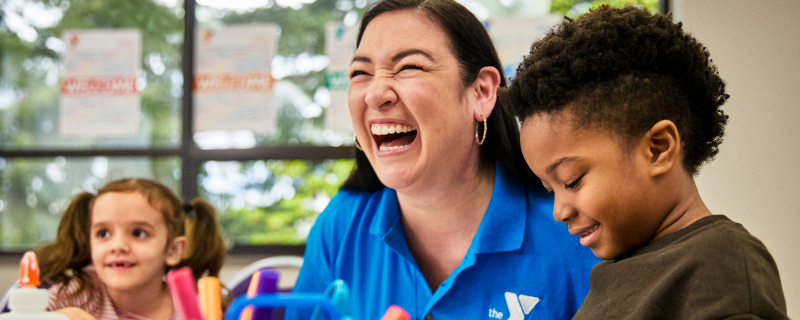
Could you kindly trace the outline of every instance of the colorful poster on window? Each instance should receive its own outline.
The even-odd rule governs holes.
[[[137,76],[140,72],[142,56],[140,31],[135,29],[97,29],[93,30],[72,30],[63,32],[63,40],[66,45],[62,58],[64,70],[60,83],[59,115],[60,119],[59,132],[62,136],[97,137],[118,136],[132,136],[137,134],[140,124],[141,97],[137,83]]]
[[[275,81],[271,74],[271,63],[277,51],[279,27],[273,24],[250,24],[226,26],[214,30],[202,29],[196,33],[195,74],[193,83],[194,99],[194,131],[223,130],[250,130],[260,133],[273,134],[277,127],[277,117],[273,97],[273,88]]]
[[[562,17],[557,15],[550,15],[542,17],[499,17],[486,20],[484,24],[492,37],[504,70],[503,70],[507,79],[514,77],[518,66],[526,55],[530,52],[530,48],[533,42],[543,36],[556,24],[561,21]]]
[[[330,94],[330,102],[325,114],[325,128],[341,132],[353,132],[352,122],[350,117],[347,98],[347,94],[349,85],[349,74],[350,63],[356,48],[356,40],[358,28],[358,24],[349,27],[340,22],[334,22],[326,24],[326,54],[329,58],[329,62],[326,74],[326,85]]]

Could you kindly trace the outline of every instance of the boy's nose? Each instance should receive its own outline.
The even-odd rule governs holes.
[[[554,220],[561,222],[566,223],[571,219],[576,216],[577,213],[572,206],[569,205],[562,197],[556,196],[554,202],[553,212],[553,216]]]

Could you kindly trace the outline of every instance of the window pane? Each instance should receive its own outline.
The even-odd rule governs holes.
[[[257,245],[269,244],[286,245],[304,244],[308,233],[317,215],[321,212],[352,170],[355,160],[340,160],[311,161],[305,160],[263,160],[243,162],[221,162],[213,161],[202,163],[198,183],[200,196],[210,202],[216,209],[224,235],[236,244]]]
[[[130,177],[143,177],[157,179],[180,195],[180,160],[176,157],[152,158],[137,157],[115,158],[100,157],[88,158],[72,158],[56,157],[54,158],[28,158],[0,159],[0,251],[16,251],[34,249],[40,242],[54,239],[61,215],[75,195],[84,191],[94,191],[112,180]]]
[[[181,122],[183,15],[183,1],[165,0],[69,1],[7,0],[0,3],[3,16],[0,20],[0,150],[25,150],[55,148],[81,150],[180,147]],[[240,1],[216,0],[197,0],[197,31],[207,30],[210,37],[196,36],[196,42],[202,43],[226,28],[267,25],[274,30],[273,53],[259,63],[269,65],[267,81],[272,96],[263,103],[274,108],[271,122],[263,125],[275,129],[245,128],[195,131],[194,139],[199,148],[208,149],[285,145],[326,146],[352,145],[352,131],[325,120],[334,113],[348,125],[346,98],[347,78],[331,68],[332,54],[326,44],[330,26],[356,27],[370,0],[264,0],[258,9],[225,7]],[[353,165],[353,160],[305,161],[253,161],[246,162],[206,162],[201,165],[198,184],[200,196],[210,200],[219,211],[220,222],[227,237],[239,244],[302,244],[316,216],[348,175]],[[82,158],[0,158],[0,251],[30,249],[41,241],[53,238],[61,212],[75,193],[97,187],[110,180],[128,176],[151,177],[163,181],[178,193],[181,161],[178,157]],[[134,83],[140,99],[135,134],[119,137],[104,135],[93,137],[63,136],[62,102],[65,76],[65,53],[70,44],[65,35],[74,30],[83,31],[134,29],[142,40]],[[528,1],[506,0],[460,0],[481,19],[494,37],[501,32],[490,28],[506,16],[527,17],[548,14],[576,16],[607,2],[617,7],[632,2],[657,12],[658,0],[589,1],[577,0]],[[336,29],[336,36],[353,36],[342,29]],[[102,120],[93,123],[99,126],[106,123]],[[337,114],[331,110],[338,102]]]
[[[196,11],[197,29],[195,57],[195,129],[194,140],[200,149],[246,148],[263,145],[307,145],[330,146],[353,145],[353,137],[347,105],[347,66],[342,70],[338,63],[333,67],[336,54],[329,45],[338,37],[352,38],[352,44],[343,51],[351,55],[355,50],[355,28],[371,0],[304,1],[260,1],[258,7],[239,7],[245,3],[222,0],[200,0]],[[627,3],[643,5],[657,12],[658,0],[585,1],[579,0],[547,0],[533,1],[497,0],[459,0],[489,27],[492,19],[507,17],[542,17],[552,13],[557,18],[562,15],[576,16],[602,4],[621,6]],[[242,31],[225,32],[225,28],[268,26],[278,28],[277,35],[262,37],[248,46],[249,36]],[[261,56],[261,61],[250,61],[257,72],[235,71],[246,60]],[[223,48],[227,58],[211,61],[206,59],[211,52],[218,54]],[[514,57],[521,57],[527,50],[530,40],[525,40],[521,52],[513,51]],[[255,88],[251,85],[236,84],[253,83],[270,83],[269,89]],[[530,34],[543,32],[555,22],[546,22],[543,28],[529,30]],[[257,55],[256,51],[270,46],[276,46],[274,52]],[[513,76],[517,61],[506,67],[508,76]],[[331,33],[331,27],[339,29]]]
[[[17,150],[54,148],[71,149],[174,147],[180,144],[180,103],[182,79],[181,72],[181,48],[183,40],[183,10],[176,4],[170,7],[151,1],[59,1],[15,0],[0,3],[5,16],[0,23],[0,96],[0,148]],[[95,136],[65,132],[72,120],[81,119],[80,114],[64,108],[66,94],[60,93],[70,87],[63,84],[70,77],[65,77],[64,53],[92,43],[87,37],[73,37],[65,39],[67,35],[99,30],[108,31],[133,30],[141,41],[140,52],[127,53],[135,58],[140,57],[132,69],[125,96],[139,97],[140,103],[132,102],[128,112],[122,120],[131,124],[126,133],[109,126],[112,133]],[[98,55],[97,59],[86,59],[88,66],[82,77],[85,87],[97,88],[98,74],[111,75],[115,71],[106,69],[113,65],[105,52],[115,53],[114,47],[100,43],[96,48],[88,49],[83,53]],[[88,104],[103,110],[114,110],[114,108],[104,108],[103,101],[118,101],[109,97],[123,94],[105,91],[100,95],[90,99],[73,96],[66,101],[96,101]],[[95,113],[91,116],[101,118],[79,131],[89,130],[114,120]],[[77,61],[78,54],[72,54],[73,61]]]
[[[344,87],[333,93],[326,77],[329,58],[326,48],[326,25],[333,22],[343,25],[353,26],[366,8],[368,1],[267,1],[267,6],[245,9],[229,9],[230,1],[200,1],[196,12],[197,20],[198,44],[196,52],[195,104],[198,113],[195,118],[195,142],[202,149],[239,148],[267,145],[297,145],[336,146],[353,144],[352,127],[346,103],[346,84],[350,81],[344,76]],[[275,36],[263,37],[263,45],[276,47],[270,55],[263,54],[261,64],[269,67],[268,76],[272,77],[271,90],[259,100],[246,100],[241,93],[235,97],[239,102],[221,102],[222,94],[210,96],[199,77],[207,77],[213,63],[203,57],[214,49],[217,33],[223,33],[225,28],[240,28],[245,26],[261,26],[277,28]],[[204,117],[212,117],[203,113],[203,102],[212,100],[218,105],[217,110],[240,108],[245,104],[251,104],[260,111],[239,111],[225,116],[242,116],[241,122],[248,121],[247,115],[257,112],[266,112],[264,124],[242,128],[232,118],[211,123],[216,129],[209,129],[202,124]],[[241,33],[232,32],[232,36],[225,36],[226,41],[239,36],[244,43],[249,40]],[[334,103],[337,107],[337,119],[330,119]],[[237,57],[250,56],[249,52],[237,51]],[[229,63],[220,63],[228,66],[230,71],[236,68]],[[355,52],[353,46],[348,52]]]

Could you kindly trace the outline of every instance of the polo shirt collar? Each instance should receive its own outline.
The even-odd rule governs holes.
[[[484,253],[510,251],[520,249],[524,239],[527,219],[526,214],[527,199],[524,184],[514,179],[498,162],[496,166],[495,182],[491,199],[485,214],[473,241],[471,249],[475,254]]]
[[[370,228],[370,233],[377,236],[383,236],[390,232],[394,228],[399,228],[400,224],[400,219],[399,204],[395,190],[387,187],[383,189],[377,208],[377,213],[374,220],[372,222]]]
[[[470,248],[473,253],[483,253],[509,251],[520,249],[524,240],[526,225],[526,213],[527,199],[525,191],[526,185],[515,180],[497,162],[495,179],[492,196],[489,205]],[[370,233],[381,237],[401,230],[399,206],[395,189],[385,188],[379,201],[378,212],[370,227]],[[402,237],[402,232],[399,233],[398,237]]]
[[[377,208],[377,213],[370,226],[370,233],[381,238],[386,244],[410,262],[416,265],[415,260],[408,247],[402,228],[400,221],[400,217],[399,204],[395,190],[390,188],[384,188],[381,192],[381,194]]]

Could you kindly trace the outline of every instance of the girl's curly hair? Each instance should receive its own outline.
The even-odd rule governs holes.
[[[704,46],[682,29],[682,23],[673,23],[671,15],[652,14],[645,9],[631,6],[614,8],[604,5],[576,19],[567,18],[532,45],[530,53],[518,68],[516,77],[508,88],[501,88],[499,94],[504,110],[523,121],[528,117],[539,113],[556,114],[568,109],[574,116],[576,126],[608,129],[621,135],[629,142],[635,141],[660,120],[671,120],[678,128],[683,147],[683,166],[692,174],[696,174],[702,164],[712,159],[719,151],[728,117],[720,108],[730,96],[725,93],[725,85]]]

